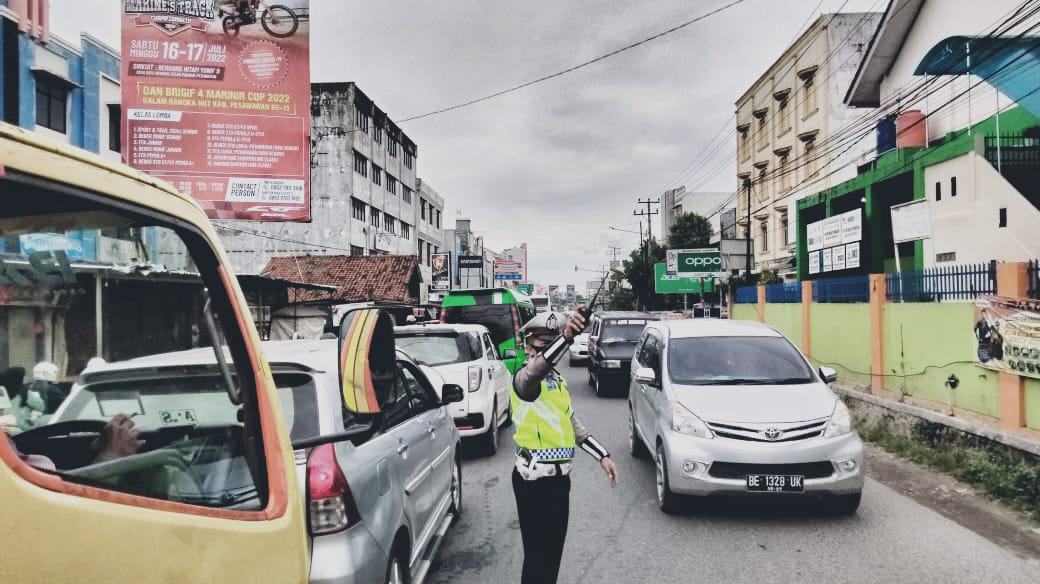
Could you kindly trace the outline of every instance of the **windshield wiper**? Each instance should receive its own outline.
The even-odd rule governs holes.
[[[807,384],[811,382],[810,379],[799,377],[788,377],[790,378],[768,379],[753,379],[741,380],[743,385],[782,385]]]

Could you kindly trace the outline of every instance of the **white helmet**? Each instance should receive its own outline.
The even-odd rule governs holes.
[[[537,315],[526,323],[520,330],[525,339],[534,336],[543,337],[545,341],[550,341],[562,333],[566,324],[567,320],[562,314],[550,311],[537,314]]]
[[[35,365],[32,372],[34,380],[45,381],[53,383],[57,383],[58,367],[53,363],[44,361]]]

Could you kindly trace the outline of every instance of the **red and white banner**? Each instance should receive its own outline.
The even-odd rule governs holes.
[[[309,0],[290,0],[282,4],[228,0],[123,0],[122,55],[123,158],[129,165],[172,183],[176,188],[197,200],[210,218],[270,221],[310,221],[310,125]]]

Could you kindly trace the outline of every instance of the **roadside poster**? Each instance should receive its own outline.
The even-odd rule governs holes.
[[[493,265],[494,277],[495,280],[522,281],[523,277],[523,263],[518,261],[508,260],[496,260]]]
[[[833,249],[828,248],[821,251],[822,263],[822,272],[828,272],[833,270]]]
[[[975,361],[978,366],[988,369],[1016,374],[1023,377],[1040,378],[1040,301],[987,295],[977,297],[976,303],[974,334],[976,342]]]
[[[931,238],[931,230],[930,211],[926,198],[912,202],[893,206],[890,208],[893,238],[895,243],[900,243]]]
[[[813,275],[821,272],[822,260],[822,251],[813,251],[808,254],[809,264],[809,274]]]
[[[845,263],[846,269],[854,269],[860,267],[860,242],[845,244]]]
[[[240,3],[232,0],[192,1],[123,0],[122,7],[122,61],[123,159],[132,166],[171,183],[179,190],[197,200],[211,219],[236,219],[266,221],[309,221],[310,127],[309,0],[293,0],[277,4],[260,3],[242,15],[237,11]]]
[[[576,299],[576,286],[572,284],[568,284],[566,287],[566,298],[568,302],[574,302]]]
[[[719,249],[707,248],[703,249],[688,249],[666,250],[666,275],[672,276],[679,275],[688,277],[701,278],[722,277],[724,274],[722,257]]]
[[[835,216],[823,220],[823,247],[828,248],[842,243],[842,216]]]
[[[430,291],[446,291],[450,290],[451,282],[451,255],[448,251],[443,253],[435,253],[430,255],[431,263],[431,282]]]
[[[807,248],[810,253],[822,249],[823,245],[823,226],[822,222],[815,222],[807,225]]]
[[[859,208],[845,213],[840,215],[841,221],[841,238],[843,243],[850,243],[862,240],[862,212]]]
[[[846,269],[846,261],[845,246],[838,246],[833,248],[832,259],[832,267],[833,271],[837,271]]]

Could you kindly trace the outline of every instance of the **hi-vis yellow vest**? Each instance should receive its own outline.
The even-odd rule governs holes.
[[[541,392],[537,400],[530,402],[524,401],[511,389],[512,414],[516,429],[514,439],[518,447],[527,449],[541,461],[560,461],[573,459],[575,449],[575,438],[571,420],[572,414],[571,401],[566,382],[562,376],[554,376],[541,381]]]

